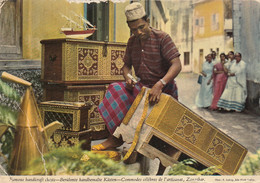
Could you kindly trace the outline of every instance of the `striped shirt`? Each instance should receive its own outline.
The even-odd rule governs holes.
[[[171,60],[175,58],[180,56],[180,55],[174,43],[171,38],[167,33],[151,28],[151,34],[149,39],[145,41],[144,46],[145,47],[141,47],[139,40],[135,36],[131,36],[128,41],[125,55],[123,60],[125,64],[129,66],[129,67],[133,66],[135,71],[135,75],[140,78],[142,83],[146,86],[151,87],[159,80],[164,77],[171,65]]]

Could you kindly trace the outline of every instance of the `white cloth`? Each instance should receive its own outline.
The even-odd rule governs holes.
[[[134,138],[135,132],[143,113],[145,102],[145,100],[147,95],[147,91],[146,89],[145,93],[138,106],[127,125],[126,125],[123,123],[121,123],[119,127],[118,126],[112,135],[118,138],[121,136],[119,135],[121,135],[124,142],[128,143],[132,143]],[[139,143],[145,139],[144,133],[145,134],[147,135],[146,130],[150,129],[149,125],[143,124],[140,134],[139,139],[137,146],[138,148]],[[153,106],[150,106],[149,104],[146,117],[148,117],[150,113],[152,110]]]
[[[207,83],[211,78],[213,70],[213,68],[214,64],[212,62],[210,63],[206,61],[203,64],[203,66],[202,71],[208,76],[204,77],[203,75],[202,80],[202,81],[200,89],[196,97],[195,102],[196,106],[199,107],[209,107],[211,105],[212,99],[212,82],[213,84],[212,80],[208,86]]]
[[[244,109],[247,95],[246,78],[246,64],[242,59],[239,63],[235,62],[230,65],[230,73],[235,73],[235,76],[229,76],[227,82],[225,89],[219,101],[217,106],[223,108],[227,110],[234,110],[240,112]]]
[[[216,59],[212,59],[212,61],[213,65],[214,65],[220,62],[220,61],[215,58]]]
[[[230,61],[229,60],[224,64],[227,69],[230,70],[231,65],[237,61],[235,59]]]
[[[125,14],[127,19],[127,21],[131,21],[143,18],[146,14],[144,8],[141,3],[137,2],[133,2],[135,3],[132,3],[127,6],[126,6],[125,10]]]

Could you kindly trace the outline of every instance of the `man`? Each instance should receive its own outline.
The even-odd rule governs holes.
[[[211,52],[212,61],[213,65],[218,64],[216,63],[220,63],[219,62],[216,57],[216,52],[214,51]]]
[[[98,145],[92,146],[92,150],[104,150],[118,147],[122,145],[123,141],[121,138],[117,138],[112,135],[115,130],[121,123],[128,110],[139,92],[143,86],[151,88],[149,99],[150,104],[152,105],[158,102],[162,92],[169,94],[177,99],[177,88],[175,84],[174,78],[178,75],[181,70],[181,64],[179,58],[180,55],[175,45],[168,34],[153,28],[149,26],[149,20],[147,17],[143,7],[140,3],[135,2],[129,5],[125,9],[125,13],[127,20],[128,27],[129,27],[132,34],[128,41],[125,55],[123,61],[124,61],[124,65],[122,69],[125,82],[113,83],[109,86],[106,94],[102,102],[99,106],[99,111],[105,122],[108,129],[111,134],[106,141]],[[141,80],[136,83],[127,75],[131,73],[132,66],[133,66],[136,76]]]
[[[235,59],[236,61],[232,64],[231,65],[228,74],[228,78],[226,86],[224,91],[220,99],[219,100],[217,105],[218,107],[228,111],[232,111],[241,112],[244,108],[247,95],[246,78],[246,64],[242,59],[241,61],[242,56],[240,52],[235,54]]]

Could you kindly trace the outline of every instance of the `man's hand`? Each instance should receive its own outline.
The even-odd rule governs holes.
[[[136,83],[130,79],[128,78],[126,81],[126,89],[130,90],[131,92],[135,86]]]
[[[161,81],[158,81],[152,88],[149,94],[149,101],[151,105],[153,105],[159,102],[160,98],[160,96],[162,92],[163,87],[164,87]]]

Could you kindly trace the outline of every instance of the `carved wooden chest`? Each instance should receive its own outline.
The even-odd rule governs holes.
[[[102,100],[104,96],[108,86],[108,84],[106,85],[68,85],[50,84],[46,84],[44,87],[44,95],[43,99],[46,101],[54,100],[72,102],[84,102],[89,105],[91,106],[88,112],[88,116],[89,130],[90,128],[93,132],[96,132],[107,133],[105,124],[103,120],[98,111],[98,106]],[[96,139],[99,137],[94,137],[92,138]]]
[[[125,52],[126,44],[124,43],[118,43],[102,42],[85,40],[73,39],[53,39],[49,40],[41,40],[42,48],[42,67],[41,65],[42,73],[42,80],[46,82],[60,82],[68,84],[77,83],[110,83],[116,81],[123,80],[122,71],[123,62],[122,60]]]
[[[41,116],[44,122],[44,126],[45,126],[57,120],[63,124],[62,130],[73,131],[77,131],[86,130],[90,128],[89,122],[88,119],[88,112],[90,108],[90,105],[88,105],[83,102],[74,102],[54,101],[47,101],[45,102],[41,102],[39,105]]]
[[[135,148],[138,152],[152,159],[158,157],[164,166],[168,166],[188,158],[192,158],[198,161],[200,165],[198,169],[202,169],[206,167],[215,166],[219,168],[220,174],[229,175],[234,175],[238,170],[247,152],[246,148],[218,129],[170,96],[166,94],[162,94],[159,103],[151,107],[147,99],[149,89],[143,87],[124,119],[120,126],[114,133],[117,137],[120,133],[126,142],[132,142],[137,139],[137,144]],[[138,138],[134,137],[135,129],[141,127],[141,129]]]

